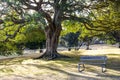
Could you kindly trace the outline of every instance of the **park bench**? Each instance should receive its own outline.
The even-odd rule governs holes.
[[[105,72],[106,71],[106,61],[107,61],[107,57],[106,56],[82,56],[80,57],[80,62],[78,63],[78,70],[80,72],[84,71],[85,70],[85,64],[92,64],[92,65],[96,65],[97,64],[97,65],[101,65],[102,68],[102,72]],[[81,65],[83,65],[81,66]],[[83,68],[81,69],[81,68]],[[83,67],[82,66],[83,66]]]

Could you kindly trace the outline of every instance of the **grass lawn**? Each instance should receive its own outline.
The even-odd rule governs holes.
[[[104,79],[111,80],[120,80],[120,49],[110,49],[92,50],[84,50],[82,49],[78,51],[62,51],[58,53],[60,53],[72,57],[70,58],[63,58],[49,61],[37,59],[31,59],[19,58],[7,60],[4,60],[0,62],[0,80],[35,80],[106,80]],[[107,72],[103,73],[101,71],[101,66],[97,65],[86,65],[86,70],[82,72],[78,72],[77,67],[78,61],[79,63],[79,57],[82,55],[106,55],[108,57],[107,64]]]

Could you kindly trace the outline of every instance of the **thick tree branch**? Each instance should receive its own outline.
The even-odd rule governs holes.
[[[83,17],[78,17],[70,15],[66,16],[66,15],[62,17],[63,22],[65,20],[70,20],[77,21],[83,23],[87,23],[92,22],[88,19]]]
[[[21,24],[27,22],[29,22],[24,19],[17,19],[13,17],[11,18],[13,19],[11,19],[14,24]]]
[[[72,20],[77,21],[83,23],[84,27],[89,30],[100,31],[106,31],[106,29],[104,29],[109,27],[107,27],[101,28],[101,29],[94,26],[89,19],[81,17],[77,17],[70,15],[72,16],[64,17],[62,18],[65,20]],[[99,27],[101,27],[100,25]]]
[[[84,24],[84,26],[87,30],[94,30],[94,31],[106,31],[104,29],[97,29],[97,28],[88,27],[88,26],[91,26],[88,23],[83,23]],[[87,26],[88,25],[88,26]]]
[[[28,8],[25,9],[28,9],[37,10],[37,6],[34,6],[30,4],[29,0],[22,0],[23,4]],[[37,5],[37,4],[36,3],[36,5]]]
[[[20,24],[22,25],[19,25],[17,29],[12,35],[6,34],[6,36],[7,36],[5,40],[1,42],[6,42],[10,40],[8,39],[13,39],[17,34],[20,30],[25,24]]]
[[[32,0],[35,1],[33,2],[37,4],[37,1],[36,0]]]

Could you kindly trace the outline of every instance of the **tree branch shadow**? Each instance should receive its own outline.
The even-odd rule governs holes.
[[[98,78],[88,76],[84,76],[80,75],[83,74],[78,72],[79,73],[76,72],[72,72],[64,70],[58,68],[54,68],[56,67],[46,65],[46,66],[34,64],[29,64],[27,65],[34,66],[41,69],[42,68],[46,68],[50,70],[59,72],[60,73],[68,75],[68,80],[77,80],[76,79],[77,78],[82,78],[82,79],[85,78],[87,80],[89,80],[91,77],[92,80],[96,80]],[[77,79],[78,80],[81,80],[79,79]]]

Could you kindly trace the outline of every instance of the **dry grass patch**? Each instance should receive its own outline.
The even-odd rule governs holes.
[[[102,80],[106,78],[109,80],[111,80],[113,78],[115,80],[120,76],[120,49],[107,49],[103,50],[88,50],[70,51],[62,51],[58,53],[60,53],[72,57],[70,58],[62,58],[54,60],[49,61],[37,59],[28,59],[24,58],[20,59],[20,58],[8,60],[9,61],[1,61],[0,70],[0,74],[1,76],[12,75],[27,76],[29,76],[36,79],[41,80],[47,80],[45,79],[54,80],[72,80],[73,77],[74,78],[85,78],[82,80],[88,80],[90,77],[92,80],[97,79],[102,79]],[[77,65],[79,61],[79,57],[82,55],[106,55],[108,58],[107,67],[107,71],[106,73],[102,73],[101,70],[101,66],[95,65],[96,66],[90,65],[86,65],[86,70],[84,72],[80,73],[77,71]],[[27,79],[28,78],[24,79],[27,80]],[[72,78],[71,77],[72,75]]]

